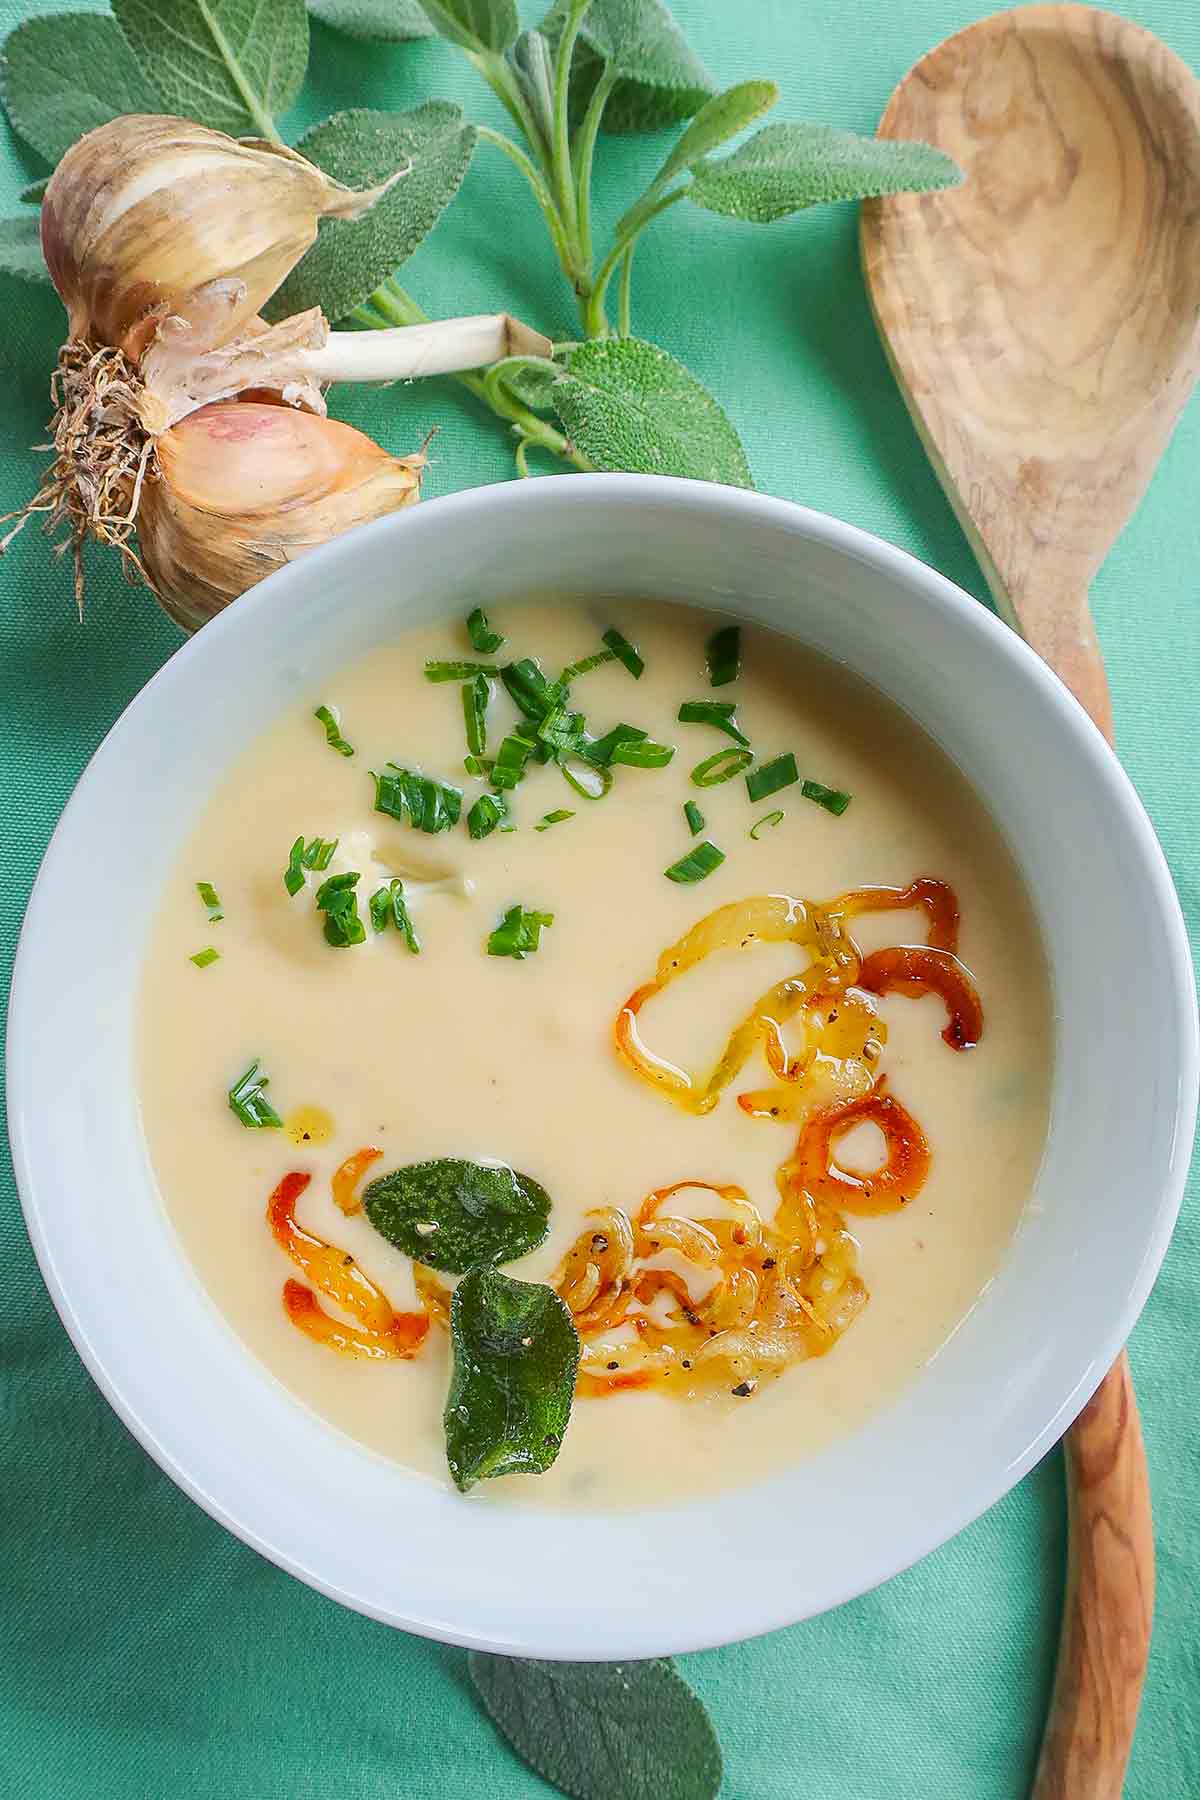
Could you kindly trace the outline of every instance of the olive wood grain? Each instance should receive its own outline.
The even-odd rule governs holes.
[[[1019,7],[989,18],[944,42],[920,61],[894,92],[879,135],[924,139],[956,158],[967,178],[960,189],[871,203],[863,208],[863,264],[880,331],[915,423],[983,569],[999,609],[1053,666],[1110,736],[1111,714],[1103,668],[1087,606],[1087,586],[1139,500],[1200,369],[1200,85],[1186,65],[1149,32],[1109,12],[1076,5]]]
[[[1103,663],[1088,609],[1087,586],[1140,498],[1200,370],[1200,82],[1151,34],[1110,13],[1083,6],[1035,6],[1005,11],[953,37],[923,58],[896,89],[879,134],[924,139],[955,157],[967,176],[962,188],[871,203],[863,208],[863,267],[881,336],[917,429],[973,547],[1000,611],[1062,676],[1111,742],[1112,717]],[[1034,1800],[1119,1800],[1135,1729],[1151,1634],[1155,1561],[1149,1483],[1129,1365],[1124,1352],[1066,1435],[1069,1565],[1055,1687],[1033,1788]]]

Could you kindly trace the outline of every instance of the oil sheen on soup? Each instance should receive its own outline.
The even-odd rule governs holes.
[[[549,1230],[514,1259],[487,1235],[458,1252],[537,1292],[517,1355],[546,1324],[580,1344],[574,1403],[554,1466],[479,1483],[488,1501],[603,1506],[673,1501],[782,1469],[859,1426],[920,1374],[993,1279],[1029,1195],[1043,1149],[1050,1075],[1047,984],[1035,924],[1016,869],[978,797],[914,723],[853,675],[747,625],[711,644],[722,621],[680,606],[559,602],[510,606],[476,629],[481,652],[460,620],[412,632],[328,678],[240,757],[198,820],[167,880],[148,952],[141,1003],[141,1109],[168,1215],[213,1301],[263,1365],[331,1425],[426,1478],[447,1482],[448,1301],[457,1277],[417,1262],[361,1208],[372,1184],[416,1165],[515,1171],[549,1199]],[[611,627],[620,652],[552,688],[562,670],[593,657]],[[443,823],[438,783],[462,791],[458,822]],[[432,1196],[421,1242],[451,1240]],[[456,662],[475,669],[429,679],[425,664]]]

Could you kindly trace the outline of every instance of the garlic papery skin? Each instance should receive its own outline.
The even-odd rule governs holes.
[[[235,338],[251,321],[314,241],[321,217],[358,218],[391,183],[356,194],[333,180],[293,150],[256,140],[246,143],[172,115],[124,115],[85,135],[67,152],[50,179],[41,209],[42,248],[50,274],[68,311],[70,338],[119,348],[136,363],[166,317],[182,320],[198,352]]]
[[[157,477],[144,485],[137,525],[142,568],[165,609],[186,630],[192,631],[275,569],[350,528],[418,501],[425,454],[396,458],[346,424],[280,405],[233,401],[212,404],[190,414],[157,440]]]

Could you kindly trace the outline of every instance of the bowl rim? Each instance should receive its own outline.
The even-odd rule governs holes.
[[[780,1628],[869,1591],[948,1541],[1004,1495],[1049,1450],[1082,1410],[1125,1342],[1157,1276],[1182,1201],[1200,1087],[1200,1047],[1193,966],[1185,924],[1166,860],[1137,793],[1108,743],[1062,682],[1021,637],[971,595],[905,550],[836,517],[771,496],[666,476],[582,475],[570,478],[572,491],[613,507],[661,503],[707,508],[750,526],[774,522],[920,592],[923,601],[973,634],[983,653],[1013,662],[1085,754],[1098,787],[1136,841],[1163,926],[1171,986],[1179,996],[1178,1095],[1174,1117],[1176,1138],[1183,1147],[1164,1182],[1136,1273],[1098,1342],[1093,1341],[1071,1388],[1017,1458],[958,1496],[935,1520],[914,1519],[883,1550],[873,1545],[845,1580],[827,1582],[819,1604],[799,1613],[785,1581],[774,1591],[748,1597],[721,1622],[672,1634],[670,1629],[596,1643],[580,1623],[553,1644],[479,1634],[434,1617],[411,1617],[345,1588],[265,1533],[184,1466],[108,1371],[55,1261],[52,1223],[41,1198],[33,1117],[25,1104],[26,1040],[36,1030],[41,918],[75,821],[116,742],[136,728],[142,711],[191,677],[257,614],[284,601],[297,564],[276,570],[179,648],[131,700],[87,762],[52,834],[31,893],[14,960],[7,1038],[9,1136],[14,1170],[28,1233],[51,1299],[88,1372],[127,1428],[178,1486],[227,1529],[271,1561],[347,1607],[419,1635],[484,1650],[567,1659],[622,1659],[706,1649]],[[463,490],[357,528],[306,555],[298,565],[309,578],[314,568],[352,567],[366,543],[418,529],[453,530],[456,514],[539,508],[545,503],[539,482]]]

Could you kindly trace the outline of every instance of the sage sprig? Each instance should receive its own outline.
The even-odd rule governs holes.
[[[644,235],[662,213],[684,201],[743,222],[765,225],[822,202],[947,186],[960,178],[954,163],[928,146],[875,140],[819,124],[774,123],[733,144],[777,103],[775,83],[753,79],[722,90],[694,54],[663,0],[556,0],[537,28],[522,31],[514,0],[312,0],[309,10],[326,27],[390,45],[435,35],[468,60],[504,106],[512,131],[473,124],[451,103],[433,99],[404,113],[359,109],[334,114],[299,139],[304,154],[346,185],[363,189],[400,167],[408,171],[361,221],[323,221],[317,241],[274,298],[273,319],[317,305],[331,321],[379,329],[427,322],[425,313],[396,275],[454,200],[478,146],[501,153],[519,170],[544,221],[551,249],[578,307],[581,337],[547,358],[515,358],[453,378],[506,424],[522,476],[533,451],[547,452],[579,468],[679,474],[751,486],[750,468],[733,423],[692,372],[633,332],[634,255]],[[205,125],[283,145],[280,122],[299,95],[308,62],[309,26],[303,0],[113,0],[113,16],[64,13],[26,20],[7,39],[0,91],[14,130],[50,165],[81,134],[127,111],[175,110]],[[605,134],[666,129],[679,133],[651,181],[627,206],[605,246],[594,241],[592,171]],[[28,280],[44,279],[33,220],[0,220],[0,269]],[[24,197],[40,200],[39,182]]]

